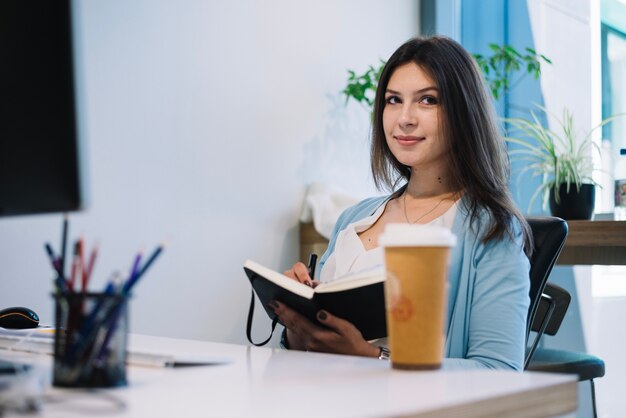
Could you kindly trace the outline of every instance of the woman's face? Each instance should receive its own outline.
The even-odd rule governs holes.
[[[439,94],[436,83],[415,63],[408,63],[396,68],[389,81],[385,94],[385,106],[383,112],[383,126],[387,143],[391,151],[400,163],[420,171],[434,169],[438,171],[445,170],[447,146],[444,140],[439,133],[439,119],[440,115]]]

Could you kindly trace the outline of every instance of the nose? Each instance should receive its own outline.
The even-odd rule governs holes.
[[[401,128],[412,127],[417,125],[417,118],[411,103],[407,103],[402,106],[401,112],[399,116],[398,122]]]

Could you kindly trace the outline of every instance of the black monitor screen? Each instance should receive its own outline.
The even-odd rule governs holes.
[[[0,0],[0,216],[37,213],[60,212],[75,210],[81,206],[74,85],[70,0]]]

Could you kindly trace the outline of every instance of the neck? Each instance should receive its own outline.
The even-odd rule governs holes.
[[[427,198],[446,194],[450,194],[457,191],[450,185],[449,177],[442,173],[431,173],[413,171],[405,192],[414,198]]]

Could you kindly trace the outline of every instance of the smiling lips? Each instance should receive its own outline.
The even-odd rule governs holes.
[[[409,146],[413,145],[426,139],[424,138],[426,137],[408,136],[403,136],[397,135],[399,136],[393,136],[400,145]]]

